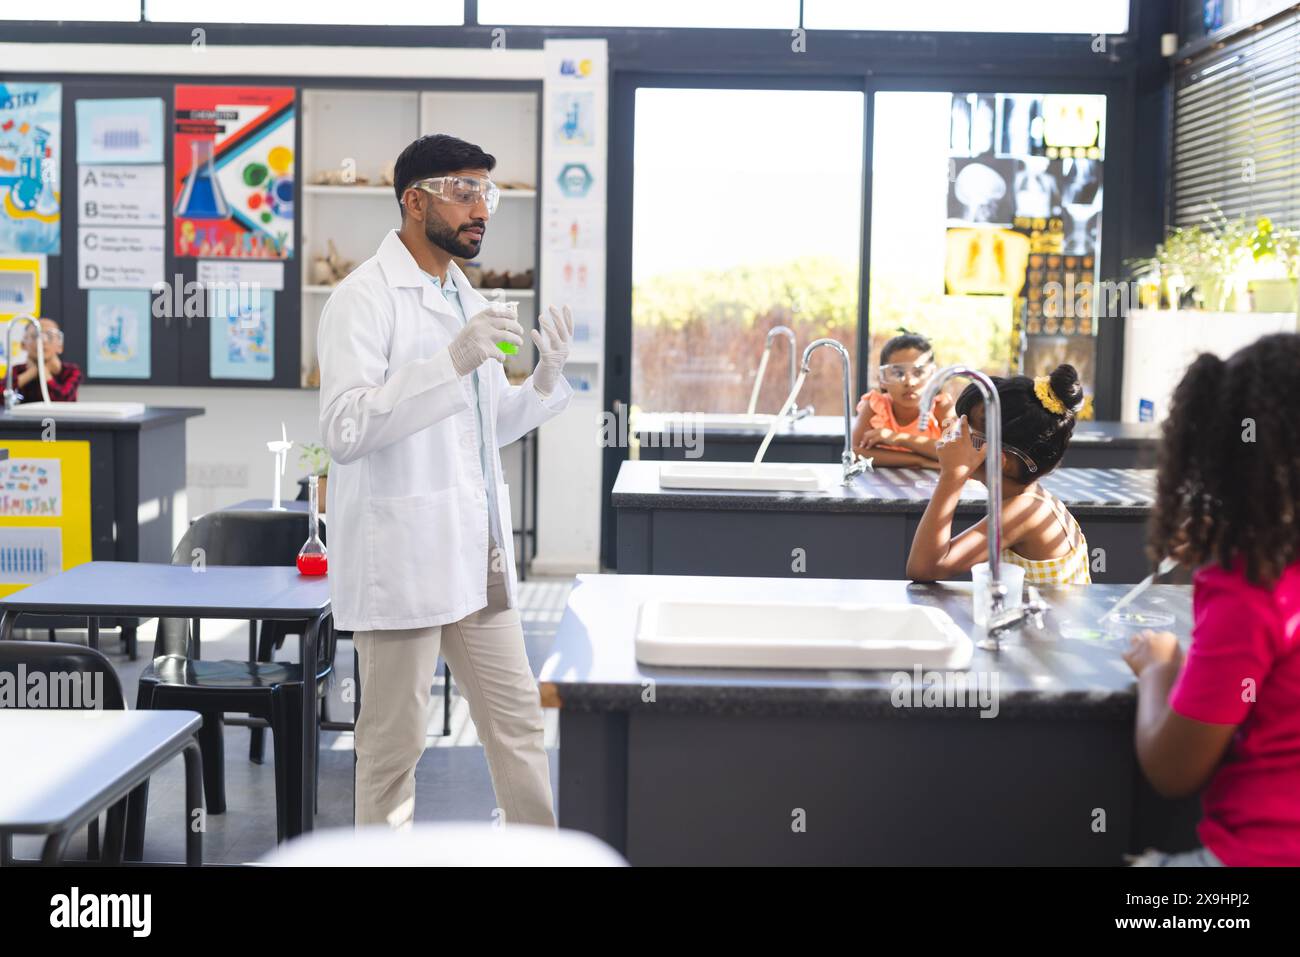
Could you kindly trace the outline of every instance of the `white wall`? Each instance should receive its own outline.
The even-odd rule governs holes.
[[[280,436],[280,422],[284,421],[289,437],[298,444],[319,442],[318,417],[318,392],[311,390],[114,386],[84,383],[78,392],[80,400],[119,400],[142,401],[152,406],[188,406],[205,408],[204,415],[187,420],[187,492],[190,517],[249,498],[269,498],[272,492],[273,456],[266,450],[265,442]],[[296,448],[291,450],[280,494],[292,500],[297,494],[296,480],[307,472],[298,462]]]

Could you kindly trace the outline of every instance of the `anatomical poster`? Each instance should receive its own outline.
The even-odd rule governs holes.
[[[294,89],[290,88],[177,86],[175,92],[173,203],[175,255],[209,258],[285,259],[293,256],[295,141]]]
[[[48,83],[0,83],[0,254],[16,252],[58,254],[60,241],[61,85]]]

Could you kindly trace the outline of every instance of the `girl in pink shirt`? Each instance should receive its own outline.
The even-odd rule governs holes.
[[[1191,365],[1175,391],[1162,439],[1150,544],[1154,556],[1172,555],[1198,570],[1194,574],[1192,638],[1185,657],[1173,633],[1146,631],[1135,637],[1125,658],[1138,678],[1137,757],[1155,790],[1170,798],[1202,792],[1203,816],[1197,832],[1204,847],[1178,856],[1147,852],[1141,864],[1300,865],[1300,511],[1300,426],[1286,398],[1300,391],[1300,335],[1266,336],[1225,361],[1203,354]]]

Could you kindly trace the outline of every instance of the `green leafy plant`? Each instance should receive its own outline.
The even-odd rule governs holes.
[[[1174,288],[1188,290],[1199,307],[1215,311],[1225,311],[1245,290],[1248,280],[1266,278],[1295,278],[1300,270],[1300,235],[1293,229],[1275,227],[1266,216],[1249,225],[1244,216],[1234,220],[1227,219],[1217,205],[1211,203],[1212,215],[1204,216],[1202,224],[1174,228],[1156,249],[1153,257],[1128,261],[1133,276],[1140,278],[1154,274]]]
[[[321,444],[305,444],[300,447],[299,462],[308,469],[308,474],[320,476],[328,475],[330,462],[329,452]]]

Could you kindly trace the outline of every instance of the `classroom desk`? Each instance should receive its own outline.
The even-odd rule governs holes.
[[[91,637],[97,636],[99,618],[110,617],[311,621],[299,636],[300,662],[316,661],[318,642],[331,614],[327,577],[302,577],[293,566],[205,566],[201,571],[189,565],[113,562],[89,562],[31,586],[0,602],[0,639],[11,639],[15,621],[22,614],[49,614],[55,612],[87,618]],[[303,693],[301,822],[290,819],[290,836],[313,829],[315,758],[317,723],[316,694]]]
[[[0,793],[0,863],[10,864],[13,834],[45,835],[41,864],[59,865],[71,836],[106,809],[110,811],[104,858],[107,863],[121,863],[124,809],[111,810],[178,753],[184,755],[186,779],[186,864],[194,867],[202,864],[202,831],[189,825],[203,806],[201,764],[197,734],[203,720],[197,712],[181,710],[168,711],[42,710],[6,709],[0,712]]]

